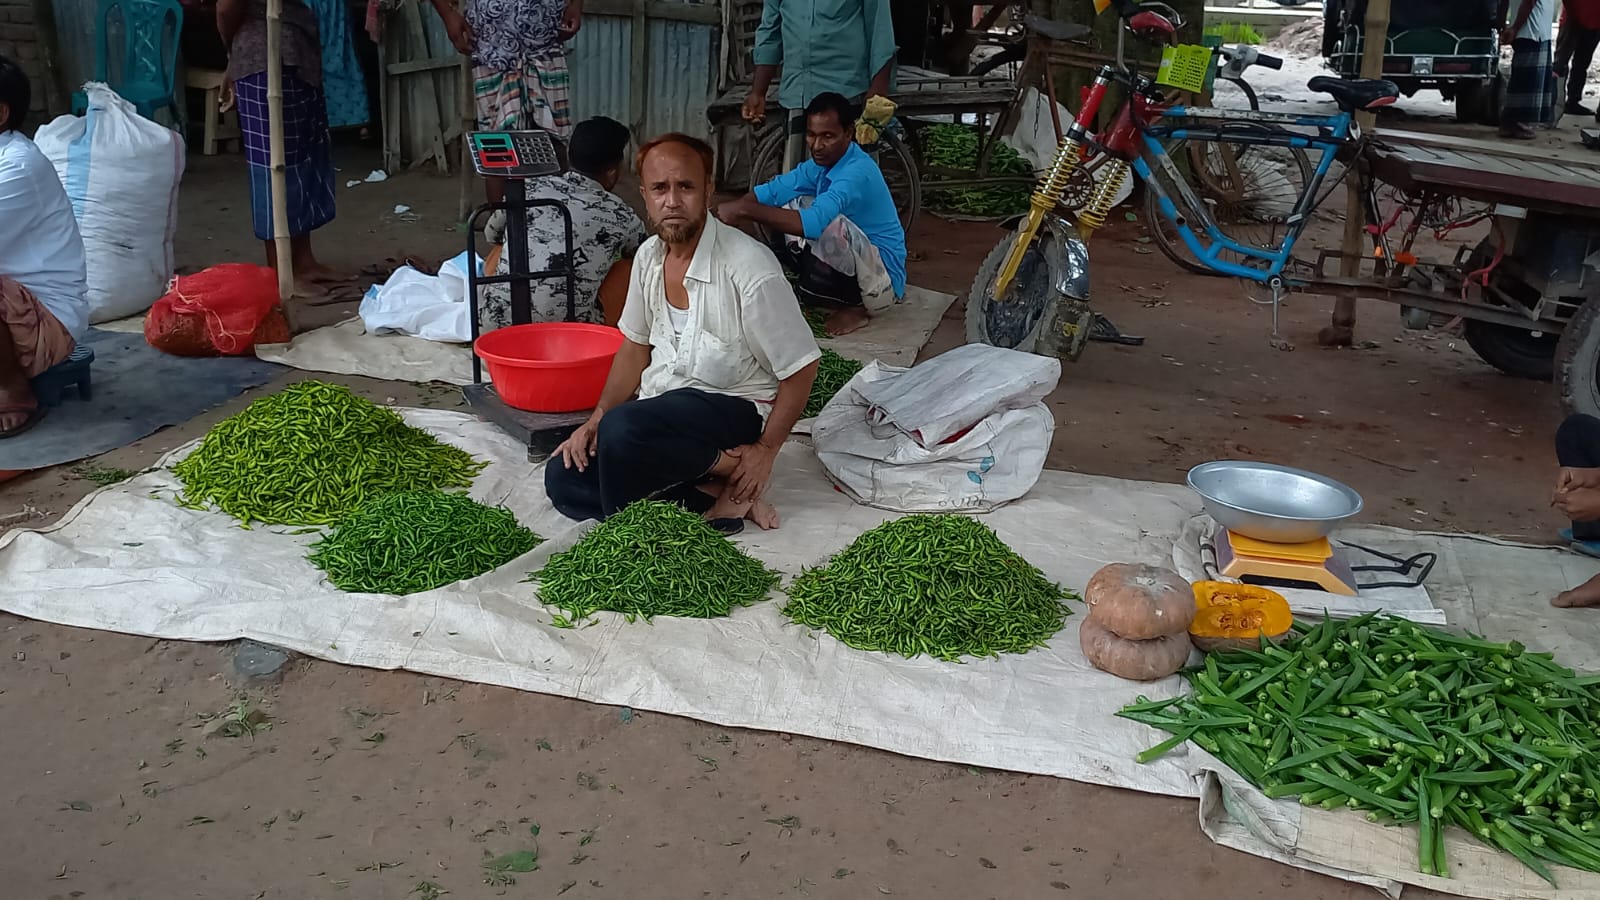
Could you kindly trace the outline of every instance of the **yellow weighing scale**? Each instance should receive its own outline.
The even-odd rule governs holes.
[[[1354,596],[1358,594],[1353,569],[1325,536],[1310,542],[1289,544],[1268,542],[1233,533],[1220,527],[1215,538],[1217,570],[1222,575],[1245,583],[1274,587],[1310,587],[1341,595]]]

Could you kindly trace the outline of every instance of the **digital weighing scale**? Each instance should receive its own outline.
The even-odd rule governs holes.
[[[476,238],[481,219],[494,210],[506,211],[506,275],[478,274],[475,266],[469,267],[468,294],[474,300],[470,305],[471,336],[474,344],[480,333],[477,299],[480,287],[499,284],[509,285],[512,325],[531,324],[531,281],[560,277],[566,278],[567,321],[576,321],[573,223],[569,209],[557,200],[526,198],[525,180],[563,171],[562,157],[550,133],[537,131],[474,132],[467,136],[475,170],[482,176],[508,179],[506,201],[479,206],[468,219],[467,250],[477,259]],[[473,383],[462,390],[470,408],[528,446],[531,463],[543,460],[589,416],[589,412],[546,414],[514,409],[505,403],[491,385],[482,381],[482,361],[473,353]],[[566,267],[529,273],[526,212],[531,206],[555,209],[564,221]]]
[[[1214,538],[1217,571],[1222,575],[1245,583],[1269,587],[1306,587],[1349,596],[1357,595],[1355,574],[1351,566],[1326,537],[1310,542],[1294,544],[1271,543],[1233,533],[1221,527]]]

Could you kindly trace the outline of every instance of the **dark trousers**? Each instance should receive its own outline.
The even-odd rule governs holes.
[[[1574,414],[1566,419],[1557,430],[1555,442],[1559,465],[1565,468],[1600,468],[1600,419],[1585,414]],[[1600,522],[1572,522],[1574,539],[1584,541],[1600,541]]]
[[[1561,28],[1556,42],[1554,60],[1554,70],[1558,76],[1564,74],[1567,78],[1566,104],[1577,104],[1581,102],[1586,84],[1586,77],[1596,51],[1600,46],[1600,30],[1584,29],[1569,21]]]
[[[803,298],[810,298],[841,306],[863,306],[863,300],[858,278],[838,271],[806,249],[793,247],[784,235],[775,235],[772,240],[772,248],[783,266],[797,276],[796,288]]]
[[[694,487],[715,465],[721,451],[752,443],[760,437],[763,424],[754,402],[686,387],[648,399],[626,402],[603,415],[598,428],[597,453],[584,471],[568,468],[560,457],[552,457],[545,469],[546,492],[557,510],[573,520],[603,519],[634,501],[652,497],[677,502],[698,513],[709,509],[714,499]]]

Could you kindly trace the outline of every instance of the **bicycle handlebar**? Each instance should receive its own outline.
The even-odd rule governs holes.
[[[1256,64],[1274,70],[1281,70],[1285,61],[1281,58],[1265,54],[1257,53]]]

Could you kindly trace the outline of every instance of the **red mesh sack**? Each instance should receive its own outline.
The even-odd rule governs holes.
[[[211,267],[194,274],[177,276],[168,292],[153,305],[145,320],[144,333],[148,344],[169,354],[193,357],[236,356],[252,354],[257,343],[281,343],[289,340],[288,325],[279,302],[276,272],[269,268],[245,263],[229,263]]]

